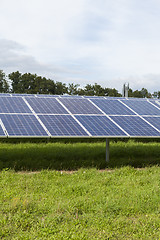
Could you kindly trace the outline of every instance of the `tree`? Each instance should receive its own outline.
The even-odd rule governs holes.
[[[38,76],[35,74],[28,73],[22,74],[18,71],[16,72],[11,72],[13,73],[9,74],[9,78],[11,81],[12,88],[12,92],[19,93],[38,94],[36,93],[45,94],[55,94],[56,89],[54,81],[50,79],[46,79],[45,77]]]
[[[85,95],[90,96],[94,96],[94,86],[90,84],[88,84],[84,87],[84,91]]]
[[[69,96],[70,95],[77,95],[78,93],[78,87],[81,85],[72,83],[70,84],[68,84],[68,88],[67,88]]]
[[[94,95],[99,96],[104,96],[104,87],[103,89],[100,85],[99,86],[96,82],[93,87],[94,91]]]
[[[60,95],[65,94],[63,93],[67,93],[67,89],[66,84],[65,84],[61,82],[56,82],[55,89],[55,94]]]
[[[133,97],[133,90],[130,88],[129,87],[128,93],[128,97]]]
[[[141,91],[142,97],[145,98],[150,98],[151,96],[151,95],[146,88],[142,88]]]
[[[18,71],[17,72],[13,72],[8,75],[9,79],[11,80],[12,92],[15,93],[20,93],[20,86],[19,85],[21,77],[22,74]]]
[[[4,72],[2,71],[4,70],[0,70],[0,91],[1,93],[5,93],[9,92],[9,85],[7,79],[6,81],[6,76]]]
[[[114,97],[119,97],[123,96],[119,93],[117,92],[119,91],[114,88],[113,89],[111,88],[105,88],[104,90],[104,94],[105,96]]]

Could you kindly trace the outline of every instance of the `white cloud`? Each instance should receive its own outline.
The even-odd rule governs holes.
[[[131,86],[136,89],[143,87],[153,91],[158,89],[160,72],[159,68],[160,56],[160,45],[159,47],[160,35],[159,31],[160,25],[160,2],[157,0],[144,0],[140,1],[136,0],[117,0],[113,1],[105,0],[66,0],[27,0],[18,0],[14,1],[8,0],[1,0],[0,17],[1,36],[0,47],[0,68],[4,68],[4,71],[17,71],[32,72],[66,82],[72,82],[84,84],[97,82],[105,87],[113,87],[117,88],[121,91],[122,85],[125,81],[129,81]]]

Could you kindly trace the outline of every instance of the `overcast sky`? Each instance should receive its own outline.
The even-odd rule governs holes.
[[[154,0],[57,0],[0,0],[0,68],[7,74],[17,70],[23,73],[27,72],[34,73],[66,83],[79,83],[82,87],[86,84],[92,84],[97,83],[105,87],[115,88],[121,91],[123,83],[128,82],[133,90],[147,88],[151,93],[160,89],[160,0]]]

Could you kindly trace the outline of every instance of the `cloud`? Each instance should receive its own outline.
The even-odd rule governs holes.
[[[124,82],[129,81],[131,86],[136,89],[143,87],[153,91],[159,87],[159,78],[160,72],[159,68],[160,56],[160,48],[159,44],[160,38],[160,34],[158,30],[160,26],[160,4],[158,0],[144,0],[140,1],[136,0],[117,0],[113,1],[105,0],[58,0],[60,1],[52,0],[19,0],[15,1],[7,0],[2,0],[0,11],[1,36],[0,45],[0,67],[7,71],[14,71],[31,72],[44,75],[67,83],[71,81],[83,85],[89,83],[94,84],[95,82],[106,87],[116,87],[120,92]]]

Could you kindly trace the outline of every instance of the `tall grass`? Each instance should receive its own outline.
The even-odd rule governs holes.
[[[152,142],[147,143],[130,141],[128,142],[110,142],[110,162],[108,163],[105,162],[105,156],[106,152],[105,146],[105,142],[95,142],[67,143],[63,142],[47,143],[20,143],[16,144],[6,143],[0,143],[0,169],[8,168],[16,170],[32,170],[32,171],[44,169],[67,170],[76,170],[80,168],[93,168],[102,169],[107,167],[112,168],[124,166],[144,167],[151,165],[160,164],[160,143]]]

